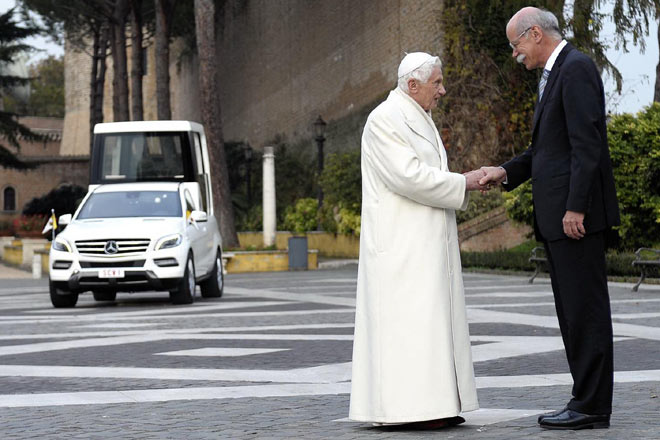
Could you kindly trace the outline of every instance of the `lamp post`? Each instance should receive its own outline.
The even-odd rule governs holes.
[[[251,162],[253,155],[253,151],[249,144],[245,143],[244,146],[244,156],[246,164],[246,187],[247,195],[248,207],[251,207]]]
[[[319,213],[322,206],[323,200],[323,193],[322,188],[320,183],[320,179],[323,169],[324,161],[323,144],[326,139],[324,135],[325,133],[325,128],[327,124],[319,115],[313,125],[315,135],[315,139],[317,143],[318,153],[318,179],[317,183],[318,187],[318,205]],[[318,229],[321,230],[320,223],[320,215],[319,218]]]

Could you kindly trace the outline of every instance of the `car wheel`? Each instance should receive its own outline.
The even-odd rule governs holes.
[[[223,293],[224,283],[224,276],[222,262],[222,255],[220,250],[218,250],[212,272],[209,278],[200,284],[201,292],[202,297],[206,298],[217,297],[221,297]]]
[[[73,293],[60,289],[56,288],[53,282],[49,279],[49,288],[51,301],[52,305],[56,308],[70,308],[75,307],[78,299],[78,293]]]
[[[117,293],[116,291],[93,291],[93,296],[96,301],[115,301]]]
[[[178,288],[174,291],[170,293],[170,298],[173,304],[190,304],[194,302],[195,284],[195,275],[194,264],[192,254],[189,254],[186,264],[186,267],[183,278],[179,282]]]

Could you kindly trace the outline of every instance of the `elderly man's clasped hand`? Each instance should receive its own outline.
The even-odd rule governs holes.
[[[503,168],[499,167],[486,166],[476,170],[474,170],[464,173],[467,183],[467,190],[478,190],[485,193],[495,186],[500,184],[506,180],[506,173]]]

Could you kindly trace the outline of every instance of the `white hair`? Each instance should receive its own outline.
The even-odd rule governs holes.
[[[545,33],[550,35],[555,39],[560,39],[562,38],[559,27],[558,20],[552,12],[538,8],[531,8],[532,10],[528,13],[520,15],[515,25],[516,29],[516,33],[520,33],[529,28],[535,25],[540,27]]]
[[[423,83],[427,82],[431,76],[435,68],[442,69],[442,63],[439,57],[436,56],[431,59],[420,66],[411,72],[398,78],[398,88],[407,94],[409,92],[408,83],[409,79],[415,79]]]

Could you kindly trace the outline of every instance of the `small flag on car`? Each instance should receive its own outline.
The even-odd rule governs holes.
[[[48,221],[44,227],[42,231],[42,235],[47,233],[47,232],[52,230],[54,236],[54,232],[57,228],[57,222],[55,214],[54,209],[51,209],[51,215]]]

